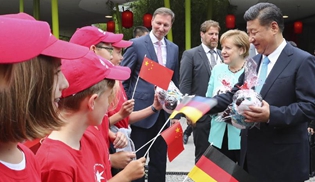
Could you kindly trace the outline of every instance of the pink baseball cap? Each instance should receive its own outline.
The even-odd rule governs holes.
[[[76,31],[72,36],[70,40],[70,42],[78,44],[84,46],[89,47],[93,45],[95,45],[101,42],[107,43],[111,43],[118,42],[123,39],[123,34],[115,34],[110,32],[106,32],[96,27],[90,26],[84,26],[86,27],[78,28]]]
[[[92,86],[105,79],[120,80],[127,80],[130,76],[131,70],[127,67],[119,66],[115,66],[109,61],[101,57],[96,55],[93,51],[89,51],[89,53],[83,57],[79,59],[71,60],[73,61],[68,61],[65,59],[62,60],[62,64],[61,69],[69,83],[69,87],[62,91],[62,98],[66,97],[71,96],[88,88]]]
[[[134,42],[130,41],[121,40],[121,41],[113,43],[112,46],[118,48],[126,48],[132,45],[133,43]]]
[[[25,61],[33,58],[40,54],[45,48],[50,36],[50,27],[47,22],[39,21],[35,21],[29,18],[22,18],[25,14],[25,17],[32,17],[24,13],[23,14],[19,13],[20,14],[15,14],[1,15],[0,18],[0,63],[16,63]]]
[[[89,49],[85,47],[75,44],[64,41],[58,39],[50,33],[50,28],[48,23],[44,22],[42,22],[48,25],[48,31],[45,32],[43,29],[40,29],[38,33],[37,31],[34,35],[33,40],[28,40],[22,42],[27,45],[29,49],[21,49],[27,52],[26,53],[34,51],[34,47],[36,48],[35,49],[40,47],[40,51],[35,54],[31,54],[34,56],[27,58],[30,59],[39,55],[40,54],[63,59],[76,59],[82,57],[88,53]],[[22,21],[26,21],[31,22],[33,27],[36,27],[36,24],[42,21],[38,21],[33,17],[25,13],[20,13],[16,14],[8,14],[0,16],[1,17],[11,18],[11,20]],[[45,44],[40,44],[36,42],[34,40],[39,41],[41,37],[37,34],[44,34],[49,36],[45,39]],[[22,32],[26,31],[24,26],[23,28],[20,27],[16,29]],[[13,55],[16,57],[16,53],[15,54],[15,51]],[[10,26],[10,34],[12,28]],[[33,41],[35,42],[33,43],[27,41]],[[15,33],[11,34],[15,36]],[[0,52],[0,54],[2,50],[1,48]],[[19,54],[20,54],[20,50],[19,49]],[[22,45],[18,45],[19,47]],[[23,44],[22,47],[24,47]],[[1,29],[0,32],[2,31]],[[15,49],[10,49],[13,50]]]
[[[90,50],[86,47],[82,46],[72,43],[64,41],[58,39],[53,35],[51,33],[45,49],[41,52],[41,54],[53,57],[61,58],[62,59],[77,59],[82,57],[86,55],[89,51]]]

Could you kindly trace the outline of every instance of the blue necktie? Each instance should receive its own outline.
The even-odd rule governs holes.
[[[255,90],[257,93],[261,93],[260,92],[265,82],[267,75],[268,65],[270,62],[271,61],[267,58],[269,57],[265,57],[263,60],[261,67],[261,68],[258,78],[258,84],[259,85],[255,86]]]

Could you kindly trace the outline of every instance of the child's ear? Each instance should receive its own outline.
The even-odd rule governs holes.
[[[96,48],[96,46],[95,45],[91,45],[90,48],[91,51],[95,52]]]
[[[98,98],[98,94],[93,94],[93,95],[89,97],[88,102],[88,107],[90,110],[94,110],[95,102],[95,100]]]

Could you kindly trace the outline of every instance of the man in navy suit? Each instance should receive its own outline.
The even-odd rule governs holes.
[[[134,91],[135,90],[134,97],[135,101],[134,110],[137,111],[152,105],[155,92],[155,86],[139,78],[136,88],[135,87],[143,60],[145,56],[174,71],[172,80],[177,87],[178,85],[179,73],[178,50],[178,46],[166,39],[165,37],[171,28],[175,17],[174,13],[170,9],[162,7],[164,8],[159,8],[154,12],[152,20],[152,31],[147,35],[138,38],[132,39],[133,43],[126,51],[121,65],[130,67],[132,71],[130,78],[123,83],[128,98],[131,99]],[[135,144],[135,149],[139,148],[150,140],[155,137],[170,115],[162,110],[158,111],[152,108],[156,113],[145,119],[131,125],[132,130],[131,137]],[[165,182],[166,164],[166,160],[167,146],[163,138],[158,137],[149,151],[148,178],[148,182]],[[138,158],[143,157],[148,147],[148,146],[136,153]],[[144,178],[137,180],[137,181],[144,182]],[[160,48],[160,55],[158,52]]]
[[[241,160],[240,164],[253,176],[259,181],[264,182],[301,182],[309,179],[309,150],[307,130],[308,124],[312,119],[315,119],[315,57],[304,51],[297,48],[286,42],[282,34],[284,27],[284,23],[281,11],[278,7],[270,3],[258,3],[248,9],[245,13],[244,18],[247,23],[247,30],[251,43],[254,44],[256,49],[259,54],[252,58],[258,63],[258,75],[260,75],[263,61],[267,56],[270,62],[267,66],[267,76],[260,92],[263,99],[263,103],[261,107],[257,107],[251,106],[249,111],[244,113],[247,122],[260,122],[260,129],[256,128],[242,130],[241,147]],[[211,112],[212,113],[224,110],[232,100],[233,95],[238,89],[238,87],[234,87],[231,92],[217,96],[218,104]],[[244,74],[240,77],[238,85],[244,84]]]

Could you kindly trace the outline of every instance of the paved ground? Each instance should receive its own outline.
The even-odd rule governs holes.
[[[184,145],[185,150],[171,162],[168,161],[167,166],[167,171],[166,182],[183,182],[183,181],[186,177],[188,172],[194,167],[194,152],[195,148],[194,147],[192,134],[190,138],[189,136],[188,144]],[[181,120],[182,127],[184,132],[187,125],[185,120]],[[187,178],[185,182],[190,182],[193,180],[188,179]]]
[[[167,171],[166,182],[185,182],[193,182],[192,180],[185,178],[187,177],[187,173],[194,167],[194,147],[193,140],[192,136],[188,139],[188,143],[183,147],[185,147],[184,151],[171,162],[168,161],[167,166]],[[183,119],[181,122],[183,130],[184,131],[186,127],[186,123]],[[315,182],[315,177],[314,177],[309,180],[305,181],[308,182]]]

